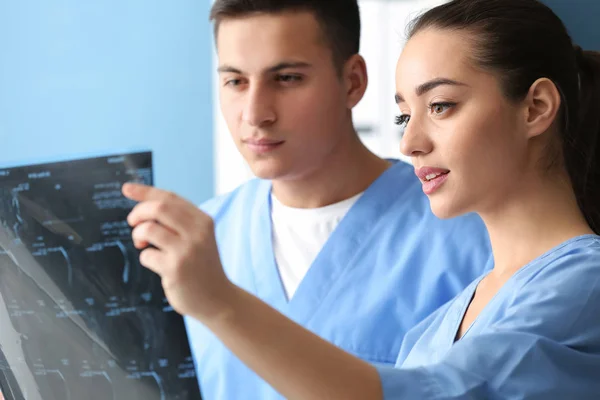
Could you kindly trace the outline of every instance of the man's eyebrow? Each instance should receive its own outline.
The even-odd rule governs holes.
[[[294,68],[309,68],[313,66],[309,63],[303,62],[296,62],[284,61],[286,62],[281,62],[277,64],[267,68],[266,71],[271,73],[280,71],[285,69]],[[243,74],[243,71],[238,68],[226,64],[218,67],[217,70],[220,73],[228,73]]]
[[[277,72],[284,69],[297,68],[310,68],[312,65],[308,63],[304,62],[282,62],[278,64],[271,67],[266,70],[269,72]]]
[[[217,68],[217,72],[222,73],[226,72],[231,73],[241,74],[242,72],[242,71],[234,67],[227,65],[222,65]]]

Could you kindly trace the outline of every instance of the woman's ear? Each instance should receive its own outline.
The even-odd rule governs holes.
[[[526,119],[525,124],[528,138],[532,138],[540,135],[547,131],[552,125],[556,119],[561,103],[561,96],[554,82],[547,78],[540,78],[532,84],[526,97],[524,106],[526,107],[525,113]]]

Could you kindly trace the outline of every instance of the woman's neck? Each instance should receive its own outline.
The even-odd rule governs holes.
[[[549,182],[548,180],[540,181],[539,177],[523,184],[504,200],[489,210],[480,214],[488,229],[495,261],[494,274],[498,276],[503,275],[511,275],[517,270],[553,248],[574,237],[581,235],[594,233],[587,223],[578,205],[569,181],[566,177]]]

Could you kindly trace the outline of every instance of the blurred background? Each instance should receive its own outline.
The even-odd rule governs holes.
[[[0,0],[0,167],[138,150],[151,150],[154,154],[156,185],[176,192],[196,203],[232,189],[252,176],[234,146],[219,111],[214,83],[216,58],[208,15],[212,0],[174,0],[169,2],[156,0],[28,0],[22,1]],[[362,52],[367,61],[371,83],[365,97],[355,109],[355,122],[362,139],[375,153],[387,157],[399,157],[399,136],[392,119],[395,114],[393,73],[396,59],[403,45],[406,22],[423,10],[445,2],[440,0],[360,0],[363,21]],[[600,28],[595,21],[600,12],[600,0],[544,0],[563,18],[576,42],[584,48],[600,50]]]

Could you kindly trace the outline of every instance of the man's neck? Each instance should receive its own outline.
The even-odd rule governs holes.
[[[315,166],[314,170],[304,176],[291,179],[281,179],[273,181],[273,194],[284,205],[296,208],[319,208],[342,201],[366,190],[384,171],[390,167],[391,163],[376,156],[363,145],[357,136],[356,142],[348,146],[348,150],[339,152],[331,157],[324,165]]]

